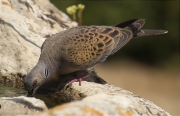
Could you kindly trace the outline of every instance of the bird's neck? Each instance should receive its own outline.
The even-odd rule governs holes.
[[[50,72],[52,77],[56,77],[58,75],[58,71],[60,70],[58,70],[59,66],[59,63],[55,63],[55,61],[50,59],[46,60],[44,60],[40,58],[38,62],[39,63],[44,65],[44,66],[49,68]]]

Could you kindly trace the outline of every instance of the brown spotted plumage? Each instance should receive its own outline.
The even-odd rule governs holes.
[[[49,80],[59,78],[63,75],[71,73],[76,71],[85,70],[97,64],[105,61],[108,56],[113,54],[125,45],[128,41],[134,37],[162,34],[166,33],[168,31],[160,30],[141,30],[142,26],[144,25],[145,21],[144,19],[134,19],[118,24],[114,26],[81,26],[72,28],[54,35],[46,40],[43,44],[41,50],[41,54],[39,60],[37,64],[28,75],[24,78],[25,90],[32,91],[40,86]],[[84,78],[80,74],[80,78]],[[34,85],[32,83],[38,83]]]

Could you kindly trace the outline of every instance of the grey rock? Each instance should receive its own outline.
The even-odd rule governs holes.
[[[0,115],[12,115],[25,114],[34,113],[41,112],[47,110],[47,108],[43,101],[39,100],[39,99],[27,97],[21,96],[17,97],[0,97]]]
[[[151,102],[142,98],[137,96],[133,96],[132,93],[129,92],[129,94],[119,93],[108,93],[110,94],[105,93],[101,93],[91,96],[88,97],[80,101],[73,102],[58,106],[55,107],[45,112],[37,114],[40,116],[62,116],[66,115],[81,116],[171,116],[171,115],[162,109]]]
[[[57,33],[71,27],[77,26],[77,23],[70,20],[69,17],[60,11],[53,5],[47,0],[0,0],[0,9],[1,7],[0,14],[0,83],[8,83],[12,86],[18,86],[23,87],[22,83],[22,79],[32,68],[36,63],[39,57],[40,53],[40,48],[47,36]]]
[[[124,112],[124,113],[128,113],[133,114],[137,116],[141,115],[148,116],[154,115],[157,116],[170,116],[170,114],[163,109],[159,107],[152,102],[139,96],[135,95],[131,92],[130,92],[118,87],[113,86],[115,85],[105,84],[100,84],[91,82],[87,82],[83,81],[81,86],[79,86],[78,82],[73,83],[71,86],[66,85],[61,91],[56,91],[58,92],[45,94],[42,96],[47,98],[45,99],[49,102],[48,98],[53,101],[56,101],[57,104],[63,104],[61,107],[61,105],[56,107],[49,111],[50,112],[54,112],[65,113],[62,115],[68,114],[68,112],[65,111],[72,111],[70,114],[77,115],[88,115],[88,112],[85,112],[84,109],[87,106],[93,111],[101,112],[101,114],[106,115],[117,115],[118,111],[114,111],[117,110],[114,106],[120,107],[117,109],[120,109],[119,115]],[[34,96],[38,97],[38,94]],[[123,107],[125,103],[126,107]],[[64,104],[64,103],[68,103],[69,104]],[[74,102],[74,101],[78,101],[78,102]],[[104,113],[103,111],[104,108]]]

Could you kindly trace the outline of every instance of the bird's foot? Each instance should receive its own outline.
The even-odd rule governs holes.
[[[79,86],[81,86],[81,81],[90,74],[88,72],[79,77],[72,80],[67,84],[70,85],[74,82],[79,82]]]

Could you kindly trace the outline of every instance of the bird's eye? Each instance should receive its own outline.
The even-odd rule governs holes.
[[[49,77],[50,73],[48,68],[45,68],[44,73],[46,78]]]
[[[36,87],[37,83],[37,80],[35,80],[34,82],[33,80],[32,86],[35,87]]]

